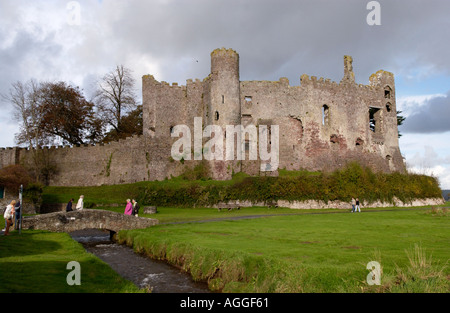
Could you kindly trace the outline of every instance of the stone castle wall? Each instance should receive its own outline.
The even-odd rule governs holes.
[[[225,125],[279,125],[280,143],[280,161],[279,168],[317,170],[333,170],[341,167],[350,161],[357,161],[376,170],[387,172],[394,171],[405,172],[405,166],[399,149],[395,97],[395,84],[393,74],[385,71],[379,71],[371,76],[369,85],[356,85],[352,65],[352,57],[344,56],[344,76],[339,83],[326,79],[301,75],[300,86],[290,86],[288,78],[281,78],[277,81],[239,81],[239,55],[231,49],[216,49],[211,54],[211,74],[202,81],[188,80],[186,86],[169,86],[166,82],[159,83],[152,76],[143,78],[144,112],[149,116],[162,116],[163,120],[156,118],[156,123],[144,123],[144,132],[152,133],[152,126],[156,132],[155,137],[173,143],[176,139],[170,137],[170,130],[173,125],[185,124],[192,130],[194,117],[198,116],[203,118],[203,128],[207,125],[219,125],[225,130]],[[221,161],[210,162],[215,178],[224,179],[231,177],[232,172],[242,171],[256,175],[260,174],[260,161],[250,161],[241,162]],[[377,122],[374,128],[369,126],[371,118]]]
[[[398,144],[394,78],[392,73],[381,71],[374,73],[369,80],[369,85],[359,85],[355,83],[351,57],[344,57],[344,77],[339,83],[325,79],[301,75],[299,86],[290,86],[288,79],[282,78],[277,81],[239,81],[239,55],[232,49],[216,49],[211,54],[211,74],[203,80],[188,80],[185,86],[156,81],[152,75],[144,75],[142,82],[143,104],[143,135],[103,145],[72,147],[55,147],[43,150],[48,156],[50,162],[56,166],[56,172],[50,179],[49,184],[63,186],[81,186],[128,183],[150,180],[160,180],[180,175],[186,168],[195,166],[200,160],[174,161],[171,155],[171,147],[179,135],[172,132],[175,125],[187,125],[191,131],[192,155],[194,160],[194,117],[202,117],[202,130],[208,125],[218,125],[224,129],[224,148],[226,139],[225,125],[278,125],[280,138],[279,152],[280,160],[278,168],[316,170],[335,170],[354,160],[377,171],[406,171]],[[229,179],[233,173],[241,171],[254,175],[273,175],[278,173],[261,172],[261,160],[249,161],[247,152],[247,160],[216,160],[208,161],[212,177],[216,179]],[[0,168],[13,164],[32,162],[32,151],[19,148],[0,149]],[[370,126],[370,120],[375,121],[375,126]],[[202,144],[211,138],[202,138]]]

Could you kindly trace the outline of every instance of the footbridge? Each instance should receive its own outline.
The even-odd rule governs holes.
[[[158,220],[154,219],[133,216],[115,212],[103,210],[85,209],[68,212],[59,212],[23,217],[22,225],[22,229],[27,229],[46,230],[56,232],[65,232],[69,233],[77,230],[90,229],[100,229],[109,230],[112,234],[117,232],[120,230],[145,228],[158,224]]]

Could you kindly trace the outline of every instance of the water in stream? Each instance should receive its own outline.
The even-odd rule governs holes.
[[[182,272],[178,269],[164,262],[152,259],[135,253],[132,248],[112,242],[109,237],[109,232],[104,232],[100,230],[84,230],[70,233],[73,239],[83,244],[86,250],[100,258],[121,276],[132,282],[140,288],[149,288],[154,293],[209,293],[206,283],[194,282],[189,274]]]

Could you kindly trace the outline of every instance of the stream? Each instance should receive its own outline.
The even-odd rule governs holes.
[[[179,270],[163,261],[154,260],[134,252],[132,248],[112,242],[109,236],[109,231],[96,230],[93,229],[89,230],[83,230],[70,233],[71,237],[82,244],[88,252],[92,253],[105,262],[122,277],[132,282],[140,288],[148,288],[153,293],[210,293],[206,283],[198,282],[193,281],[190,275]]]

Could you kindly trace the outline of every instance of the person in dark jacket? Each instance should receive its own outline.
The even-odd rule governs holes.
[[[68,212],[73,211],[72,206],[72,202],[74,201],[73,197],[68,203],[66,207],[66,212]]]
[[[360,212],[361,212],[360,207],[360,203],[359,198],[356,198],[356,201],[355,212],[359,211]]]
[[[139,208],[140,208],[139,204],[137,203],[135,199],[132,199],[133,208],[132,215],[138,217]]]
[[[20,217],[20,213],[21,205],[20,200],[18,200],[15,205],[15,216],[14,229],[18,230],[19,229]]]

